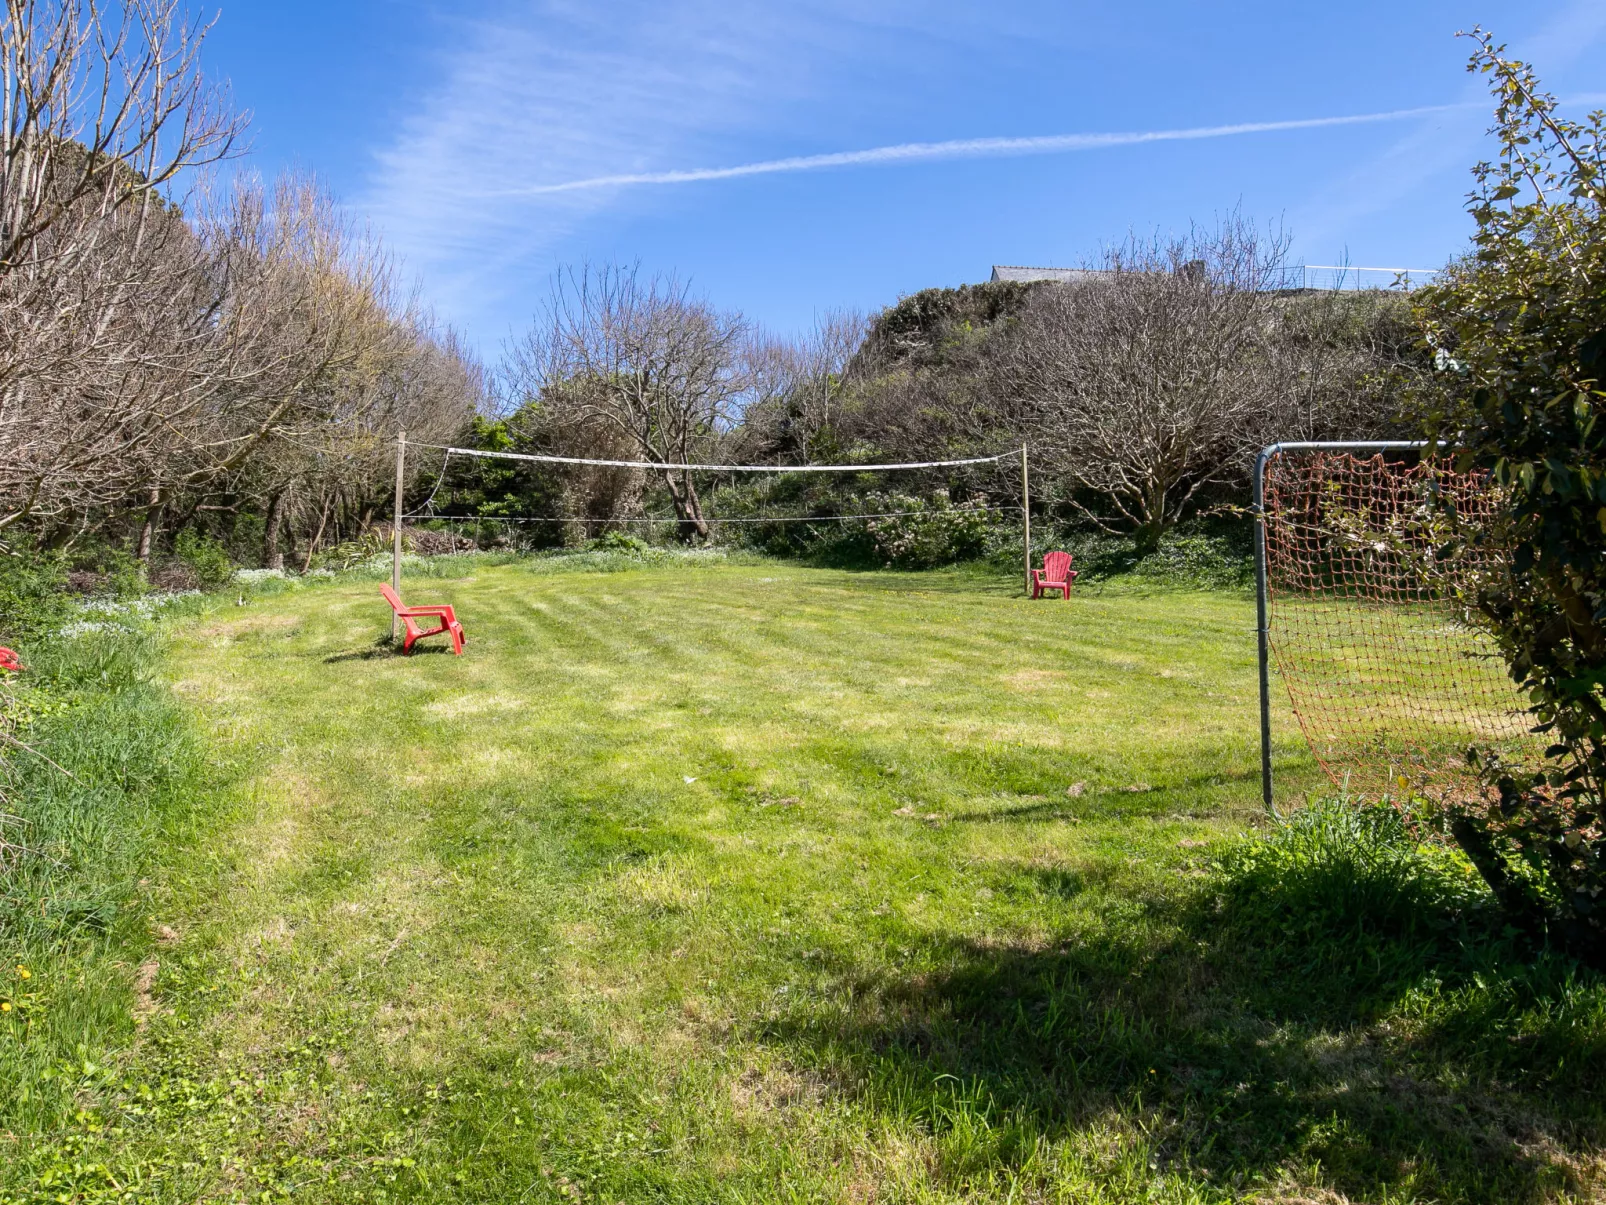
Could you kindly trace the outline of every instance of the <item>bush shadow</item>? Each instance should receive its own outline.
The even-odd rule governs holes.
[[[1301,1187],[1363,1199],[1530,1202],[1599,1190],[1606,1125],[1598,1070],[1606,1061],[1606,992],[1601,979],[1550,953],[1523,961],[1484,916],[1434,916],[1405,929],[1341,918],[1324,930],[1301,921],[1297,883],[1284,898],[1257,898],[1250,909],[1206,886],[1154,904],[1139,923],[1116,922],[1049,944],[1003,944],[955,936],[932,937],[914,952],[913,964],[935,969],[917,975],[844,968],[846,1005],[832,1013],[785,1013],[764,1035],[874,1107],[914,1114],[932,1133],[939,1151],[955,1122],[953,1085],[960,1083],[981,1116],[963,1123],[971,1130],[1002,1119],[1018,1133],[1051,1141],[1119,1114],[1132,1120],[1155,1166],[1233,1192],[1292,1176],[1315,1180]],[[1066,900],[1084,890],[1061,872],[1021,869],[1021,890]],[[1291,917],[1289,930],[1264,931],[1267,913]]]

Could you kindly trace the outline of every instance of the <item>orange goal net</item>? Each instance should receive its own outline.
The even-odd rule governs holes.
[[[1472,792],[1476,781],[1464,756],[1469,746],[1496,747],[1518,757],[1532,742],[1530,717],[1498,651],[1461,600],[1477,575],[1498,571],[1499,550],[1469,536],[1486,527],[1498,499],[1483,475],[1457,473],[1412,445],[1277,445],[1262,454],[1257,492],[1263,524],[1258,571],[1263,612],[1263,650],[1283,682],[1295,716],[1315,758],[1334,783],[1356,797],[1422,791],[1439,796]],[[1263,739],[1269,739],[1269,702],[1263,697]],[[1269,747],[1263,758],[1270,801]]]

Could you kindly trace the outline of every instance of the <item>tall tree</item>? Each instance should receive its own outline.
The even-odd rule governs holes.
[[[1236,217],[1208,230],[1169,240],[1132,240],[1106,254],[1099,274],[1082,283],[1033,292],[1003,365],[1003,381],[1027,402],[1032,444],[1051,468],[1065,474],[1077,488],[1070,500],[1098,525],[1135,534],[1140,549],[1150,549],[1184,516],[1198,491],[1240,471],[1249,445],[1272,424],[1266,421],[1283,396],[1270,341],[1279,307],[1275,290],[1287,248],[1286,238],[1261,232]]]
[[[639,459],[655,464],[676,513],[682,540],[707,540],[710,531],[692,472],[670,466],[697,463],[738,420],[752,378],[744,353],[749,326],[739,314],[719,310],[691,294],[689,287],[673,276],[644,276],[637,267],[607,267],[562,271],[555,279],[551,296],[530,332],[510,349],[508,375],[525,398],[538,399],[552,424],[595,425],[626,437]]]

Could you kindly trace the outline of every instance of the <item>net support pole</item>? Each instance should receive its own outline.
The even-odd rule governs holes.
[[[1268,596],[1264,494],[1264,478],[1266,463],[1279,449],[1274,445],[1261,450],[1256,459],[1253,475],[1254,553],[1255,562],[1261,780],[1263,806],[1269,811],[1273,810],[1273,785],[1271,751]]]
[[[1025,594],[1029,598],[1031,594],[1031,533],[1028,452],[1027,446],[1023,444],[1021,451],[1021,475],[1023,522],[1023,578]]]
[[[396,594],[400,596],[402,544],[402,527],[406,437],[404,428],[398,434],[396,457],[396,471],[393,534],[393,547],[391,585]],[[393,610],[391,621],[391,641],[395,641],[399,634],[399,620]]]

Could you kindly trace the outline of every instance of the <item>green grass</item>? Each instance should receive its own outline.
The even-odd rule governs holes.
[[[1010,582],[973,573],[855,574],[722,559],[646,566],[599,557],[582,573],[548,562],[464,567],[463,579],[414,581],[413,599],[456,603],[472,640],[463,659],[433,647],[401,659],[380,642],[387,616],[370,583],[340,584],[227,606],[177,629],[167,671],[215,765],[188,830],[175,829],[140,890],[148,933],[123,936],[114,973],[132,1020],[78,1024],[88,1044],[63,1050],[65,1029],[0,1038],[37,1047],[28,1106],[0,1104],[0,1200],[539,1201],[1523,1201],[1600,1199],[1606,991],[1561,962],[1517,960],[1453,858],[1419,875],[1398,833],[1337,834],[1338,820],[1241,844],[1259,809],[1251,602],[1240,593],[1103,587],[1066,603],[1021,601]],[[1290,797],[1319,783],[1288,715],[1279,713],[1278,775]],[[84,996],[64,954],[36,968],[40,1015]]]

